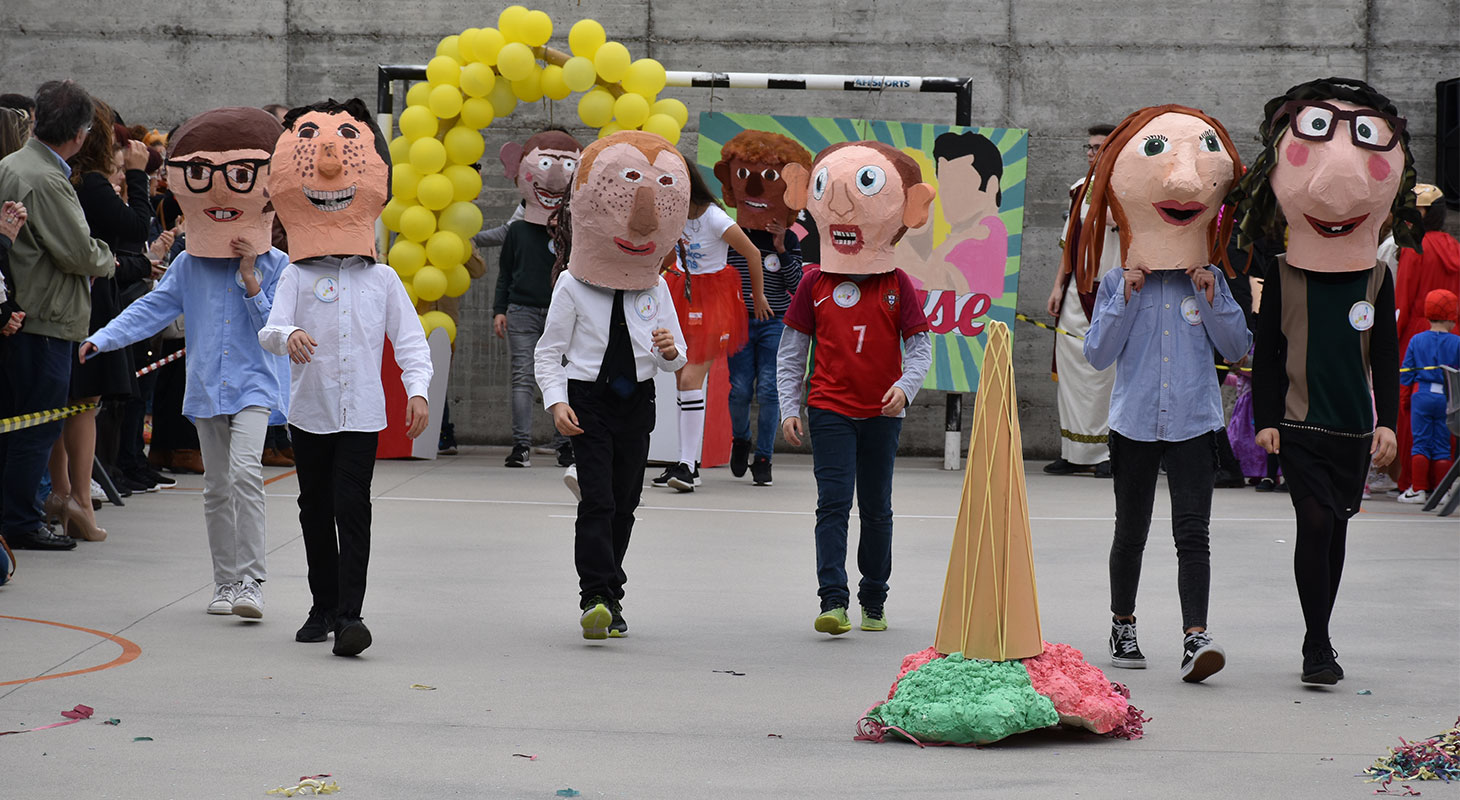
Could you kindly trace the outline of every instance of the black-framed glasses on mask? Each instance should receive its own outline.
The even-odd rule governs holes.
[[[221,171],[228,187],[238,193],[243,194],[251,191],[262,168],[270,163],[270,158],[253,158],[251,159],[238,159],[221,164],[216,164],[199,160],[169,160],[164,163],[168,166],[181,169],[187,186],[192,192],[201,193],[208,191],[212,185],[213,173]]]
[[[1313,100],[1290,100],[1282,106],[1274,118],[1275,122],[1287,117],[1290,129],[1294,136],[1305,141],[1324,142],[1332,140],[1339,122],[1347,120],[1352,143],[1357,147],[1380,152],[1390,151],[1399,141],[1406,125],[1406,119],[1370,109],[1342,109],[1325,102]]]

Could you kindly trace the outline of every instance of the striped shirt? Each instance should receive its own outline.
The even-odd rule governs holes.
[[[746,234],[761,252],[763,262],[764,292],[768,303],[776,316],[784,316],[793,295],[803,276],[802,256],[797,236],[791,231],[785,232],[785,252],[777,253],[775,249],[773,235],[765,231],[746,228]],[[746,259],[737,251],[731,248],[727,258],[729,265],[733,266],[741,273],[742,297],[749,315],[754,313],[754,307],[750,275]]]

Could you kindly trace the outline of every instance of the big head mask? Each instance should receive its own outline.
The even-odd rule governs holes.
[[[506,176],[515,183],[524,201],[524,219],[532,224],[545,225],[550,215],[560,206],[575,173],[582,148],[575,138],[563,131],[549,130],[535,134],[523,144],[509,142],[501,147],[500,156]]]
[[[798,212],[788,206],[785,199],[786,191],[785,166],[794,163],[808,171],[812,162],[810,153],[796,141],[780,134],[755,130],[744,130],[722,145],[720,161],[714,165],[714,174],[721,184],[723,202],[736,210],[736,222],[744,229],[765,230],[773,223],[789,227]]]
[[[342,103],[331,100],[291,110],[284,119],[285,131],[279,140],[269,188],[278,215],[288,234],[290,260],[295,261],[327,255],[376,257],[375,222],[387,200],[391,164],[386,141],[362,102],[356,98]]]
[[[178,128],[169,142],[167,155],[168,185],[187,222],[186,252],[198,257],[233,258],[232,240],[242,237],[258,254],[269,250],[274,214],[268,184],[273,156],[282,128],[275,117],[257,108],[226,107],[208,111],[191,118]]]
[[[571,241],[567,272],[585,283],[610,289],[643,290],[658,284],[660,263],[678,239],[687,221],[690,190],[688,167],[683,157],[664,137],[640,131],[624,131],[596,140],[583,150],[570,199]]]
[[[819,152],[809,172],[798,164],[786,165],[787,203],[794,209],[806,208],[817,222],[822,249],[821,270],[839,274],[875,274],[893,270],[893,249],[906,230],[926,223],[936,191],[930,184],[920,182],[920,170],[913,158],[886,144],[872,141],[837,143]]]

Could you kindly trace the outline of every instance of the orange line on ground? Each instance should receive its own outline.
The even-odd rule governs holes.
[[[286,472],[263,481],[265,486],[290,477],[296,475],[297,470],[291,469]],[[178,491],[199,492],[204,491],[199,487],[170,487],[165,491]]]
[[[57,622],[4,615],[0,615],[0,619],[5,619],[47,625],[84,632],[112,641],[122,647],[122,653],[110,662],[100,665],[78,670],[17,680],[0,682],[0,686],[6,686],[67,677],[99,671],[124,665],[138,658],[142,651],[139,645],[129,640],[97,630]]]
[[[289,477],[293,476],[298,472],[295,469],[291,469],[286,472],[268,479],[264,481],[264,485],[268,485]]]

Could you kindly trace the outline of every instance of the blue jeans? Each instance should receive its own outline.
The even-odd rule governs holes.
[[[729,403],[733,438],[740,440],[750,440],[750,403],[753,395],[759,406],[755,443],[755,457],[771,458],[775,439],[780,420],[776,382],[776,360],[784,325],[780,316],[762,321],[751,318],[749,322],[749,339],[745,347],[729,357],[728,362],[730,386]]]
[[[75,344],[64,340],[21,332],[8,337],[3,346],[3,362],[0,366],[0,419],[63,407],[67,401]],[[46,470],[52,446],[61,433],[62,421],[56,421],[0,435],[0,514],[0,534],[28,533],[44,527],[43,510],[36,493]],[[76,487],[83,497],[86,487]]]
[[[818,498],[815,531],[818,579],[822,610],[849,605],[846,566],[849,513],[855,489],[859,511],[860,533],[857,560],[862,577],[858,597],[861,608],[880,611],[885,603],[892,563],[892,478],[902,419],[882,416],[858,420],[825,409],[809,408],[808,417]]]

